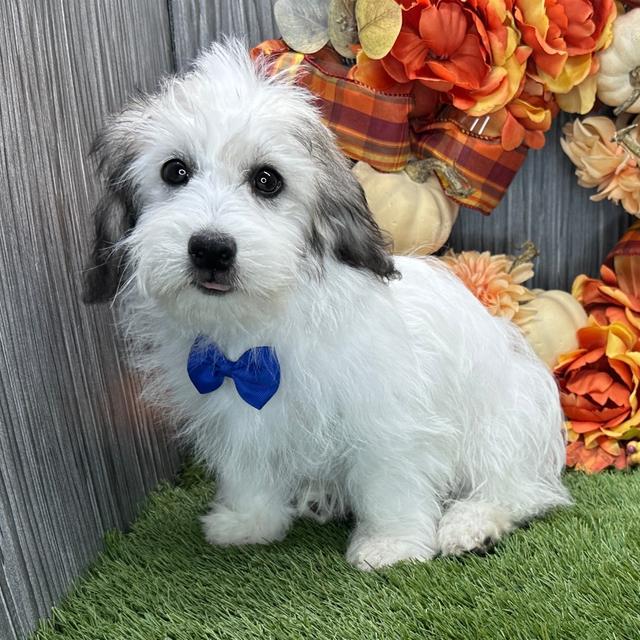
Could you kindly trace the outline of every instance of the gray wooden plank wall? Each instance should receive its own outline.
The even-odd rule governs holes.
[[[223,34],[244,35],[249,45],[277,34],[271,11],[273,0],[69,0],[65,2],[6,0],[0,4],[0,266],[2,278],[0,316],[0,639],[23,638],[95,556],[106,528],[127,526],[150,488],[174,472],[178,456],[169,438],[171,433],[136,401],[137,386],[121,362],[109,308],[83,308],[78,297],[82,259],[90,229],[89,210],[98,197],[98,187],[85,153],[105,113],[118,108],[135,89],[153,89],[162,73],[186,68],[199,49]],[[628,223],[626,214],[610,204],[594,204],[574,180],[573,169],[558,147],[559,122],[544,151],[531,153],[504,202],[488,219],[473,211],[462,211],[450,242],[452,247],[512,252],[526,239],[533,239],[541,250],[535,285],[547,288],[567,288],[577,272],[596,273],[601,260]]]
[[[244,37],[249,45],[253,46],[261,41],[278,35],[272,11],[275,0],[168,0],[171,9],[175,58],[177,70],[184,70],[199,51],[213,41],[225,35]]]
[[[75,0],[55,1],[3,0],[0,4],[0,356],[0,639],[24,638],[38,618],[45,615],[97,553],[106,529],[123,528],[135,517],[146,494],[160,479],[172,477],[179,459],[166,431],[136,400],[137,386],[120,361],[109,307],[87,308],[79,300],[80,275],[91,227],[91,209],[99,194],[92,164],[85,160],[90,143],[105,113],[118,108],[133,89],[153,89],[160,75],[173,69],[167,0]]]

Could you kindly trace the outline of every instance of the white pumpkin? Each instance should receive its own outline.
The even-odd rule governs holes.
[[[613,40],[611,45],[605,50],[598,54],[600,66],[597,76],[597,95],[603,103],[616,107],[616,114],[621,112],[640,113],[640,8],[636,8],[617,17],[613,25]]]
[[[399,254],[415,253],[424,255],[434,253],[447,241],[459,211],[459,206],[445,195],[437,177],[431,176],[423,183],[414,182],[404,171],[393,173],[379,172],[366,163],[358,161],[352,170],[364,190],[370,210],[380,227],[392,236],[394,253]]]
[[[534,299],[524,305],[527,310],[535,312],[520,327],[533,350],[549,367],[553,367],[561,354],[575,350],[578,346],[576,333],[578,329],[587,325],[587,315],[581,304],[568,292],[559,290],[536,291]]]

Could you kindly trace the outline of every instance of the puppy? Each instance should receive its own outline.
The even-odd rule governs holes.
[[[285,79],[268,77],[263,63],[253,64],[240,43],[214,44],[186,75],[168,80],[157,95],[140,98],[108,122],[95,147],[108,189],[96,212],[96,241],[86,281],[86,301],[116,300],[136,365],[147,374],[146,395],[171,410],[183,436],[217,477],[217,497],[202,520],[207,541],[223,546],[281,541],[297,515],[313,515],[322,520],[351,513],[356,521],[346,554],[349,562],[365,570],[412,560],[485,549],[519,524],[571,500],[561,481],[565,447],[561,409],[554,380],[510,323],[492,317],[466,288],[436,260],[391,256],[351,170],[306,92]]]

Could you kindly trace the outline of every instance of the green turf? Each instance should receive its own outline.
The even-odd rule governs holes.
[[[343,558],[348,535],[347,525],[299,522],[284,542],[270,546],[229,549],[214,548],[204,543],[197,518],[212,497],[212,486],[197,467],[187,467],[176,486],[164,486],[152,495],[144,512],[128,534],[112,533],[107,536],[105,551],[72,593],[32,637],[38,640],[175,640],[272,638],[277,639],[348,639],[445,638],[500,639],[567,638],[603,640],[640,637],[640,473],[607,473],[591,477],[570,473],[566,479],[577,502],[575,507],[555,513],[508,537],[490,557],[446,558],[419,565],[406,564],[382,572],[365,574],[348,567]]]

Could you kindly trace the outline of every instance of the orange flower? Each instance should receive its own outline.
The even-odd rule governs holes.
[[[566,466],[588,473],[596,473],[610,467],[614,467],[619,470],[628,467],[628,457],[625,450],[612,439],[603,442],[602,446],[592,447],[587,447],[582,439],[567,443],[566,451]]]
[[[585,309],[598,324],[604,326],[614,322],[624,324],[633,331],[640,334],[640,298],[636,295],[625,292],[620,286],[615,272],[605,265],[601,266],[601,280],[590,278],[585,275],[579,275],[574,281],[571,294],[583,305]]]
[[[573,283],[572,294],[599,325],[605,325],[615,322],[623,323],[640,336],[640,222],[636,222],[621,238],[600,269],[601,280],[590,278],[585,275],[579,275]]]
[[[436,115],[441,102],[441,94],[415,82],[399,83],[387,73],[379,60],[371,59],[360,48],[356,57],[356,64],[350,68],[346,77],[375,90],[387,93],[404,94],[411,94],[414,101],[414,106],[410,114],[410,118],[425,118],[431,121]]]
[[[635,351],[638,339],[637,334],[625,325],[617,322],[605,327],[599,326],[592,318],[590,325],[577,331],[579,349],[560,357],[554,370],[560,386],[562,407],[568,419],[568,433],[567,464],[590,473],[599,471],[610,466],[621,468],[626,467],[626,452],[620,441],[628,440],[640,434],[640,415],[637,396],[640,377],[640,352]]]
[[[485,115],[496,111],[512,100],[519,90],[530,51],[529,47],[522,46],[511,10],[510,0],[423,0],[416,3],[401,2],[405,8],[402,29],[390,53],[380,61],[385,72],[398,83],[416,81],[433,90],[444,94],[453,105],[473,116]]]
[[[597,63],[592,54],[609,46],[612,38],[612,23],[616,16],[615,0],[514,0],[514,15],[524,41],[533,51],[531,56],[532,74],[556,94],[565,95],[584,82],[597,71]],[[570,100],[566,100],[572,104],[580,103],[580,113],[588,111],[595,100],[595,83],[591,80]]]
[[[413,83],[409,82],[398,82],[388,74],[387,74],[379,60],[369,58],[361,48],[357,51],[356,58],[356,64],[350,68],[347,74],[347,78],[358,82],[366,86],[380,91],[403,94],[411,92]]]
[[[522,91],[495,116],[501,119],[501,140],[503,148],[510,150],[514,149],[523,144],[529,147],[538,149],[543,147],[545,143],[545,133],[551,127],[552,121],[558,111],[558,107],[552,93],[537,81],[527,76],[524,82]]]

